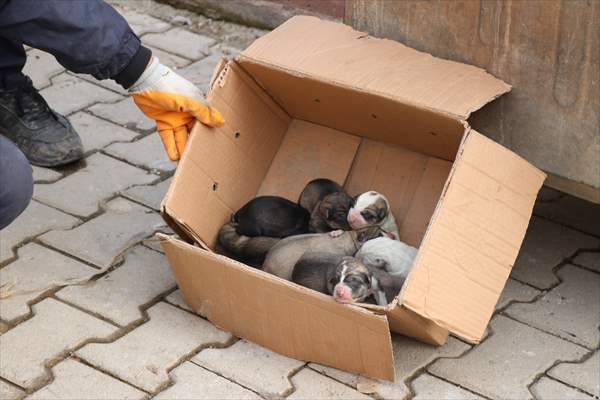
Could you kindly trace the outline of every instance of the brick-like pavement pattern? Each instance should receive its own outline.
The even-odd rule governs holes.
[[[60,169],[34,168],[35,199],[19,219],[0,235],[0,400],[41,399],[257,399],[261,398],[378,399],[591,399],[600,397],[600,207],[545,187],[540,194],[528,233],[510,278],[499,301],[487,336],[476,346],[451,336],[447,345],[437,348],[393,334],[396,383],[381,382],[320,365],[289,359],[222,331],[191,311],[182,300],[162,250],[150,239],[155,231],[168,231],[157,212],[176,165],[165,157],[153,123],[141,113],[118,85],[65,71],[50,54],[29,48],[26,70],[53,108],[66,114],[81,135],[87,156],[78,164]],[[140,37],[161,60],[206,91],[214,66],[222,56],[234,57],[264,31],[206,18],[148,0],[112,0]],[[96,274],[89,283],[61,287],[65,280]]]

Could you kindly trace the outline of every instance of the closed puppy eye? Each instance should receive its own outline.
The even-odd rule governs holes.
[[[369,211],[362,211],[361,214],[365,220],[370,222],[376,220],[376,215]]]

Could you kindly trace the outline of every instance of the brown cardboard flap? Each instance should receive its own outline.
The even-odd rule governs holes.
[[[359,373],[371,377],[393,381],[395,376],[389,327],[385,316],[377,315],[358,307],[336,303],[332,298],[280,279],[213,253],[208,252],[175,239],[163,237],[162,246],[165,251],[184,299],[195,311],[204,316],[219,327],[279,353],[296,359],[314,362]]]
[[[423,342],[430,344],[439,346],[445,344],[448,338],[449,333],[447,329],[443,328],[429,320],[401,305],[398,305],[390,310],[386,311],[391,331],[410,337],[416,338]]]
[[[392,40],[374,38],[363,32],[356,31],[345,25],[308,16],[295,16],[273,31],[258,39],[241,54],[240,63],[246,59],[320,80],[326,81],[395,99],[400,102],[444,113],[465,120],[473,112],[500,95],[509,91],[511,87],[480,68],[437,58],[410,48]]]
[[[475,131],[471,130],[463,143],[444,195],[438,205],[411,272],[401,294],[401,301],[403,305],[468,340],[476,342],[481,339],[519,251],[528,225],[536,195],[545,178],[543,173],[515,154]]]

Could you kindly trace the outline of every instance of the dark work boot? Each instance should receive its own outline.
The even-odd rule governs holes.
[[[20,74],[4,78],[4,82],[0,83],[0,133],[14,142],[21,150],[32,164],[47,167],[60,166],[81,159],[83,155],[83,148],[80,138],[66,118],[50,109],[47,103],[33,86],[31,80],[25,76]]]

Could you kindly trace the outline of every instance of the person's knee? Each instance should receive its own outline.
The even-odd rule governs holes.
[[[0,135],[0,230],[7,226],[21,214],[25,210],[31,199],[33,192],[33,183],[32,168],[24,155],[14,144],[4,137]]]

